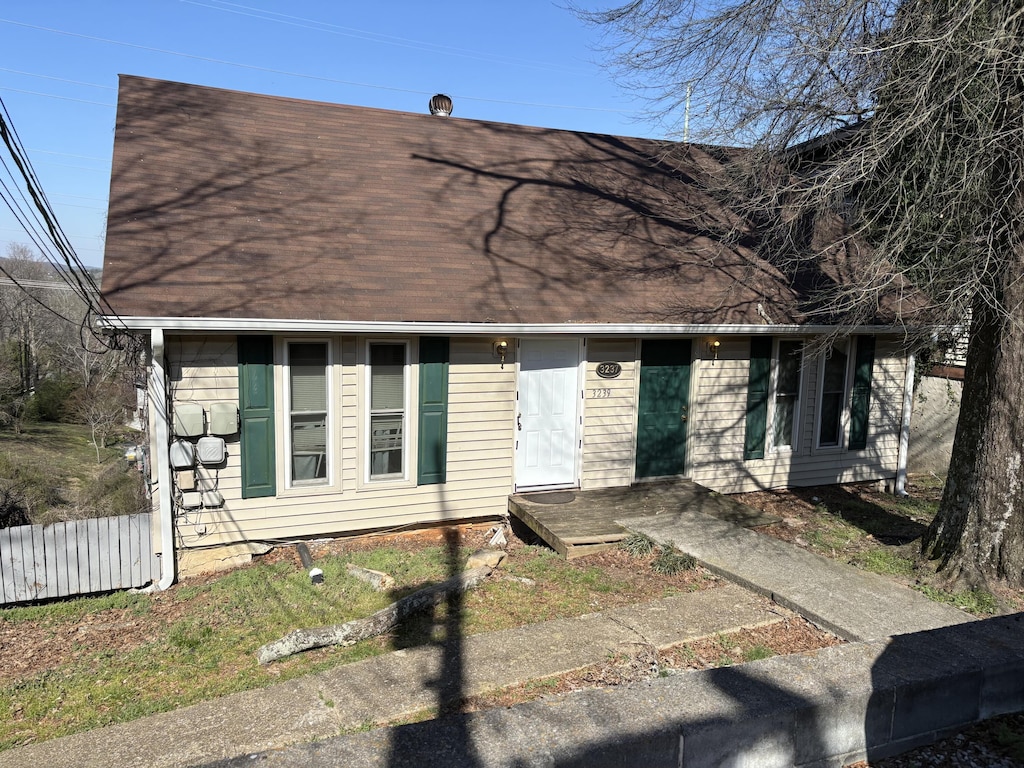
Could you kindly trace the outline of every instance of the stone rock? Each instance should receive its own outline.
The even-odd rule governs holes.
[[[251,562],[254,555],[267,554],[273,546],[257,542],[245,543],[198,549],[182,549],[177,552],[177,576],[182,579],[207,573],[231,570]]]
[[[348,563],[346,567],[349,575],[368,583],[378,591],[383,591],[392,589],[395,585],[395,581],[393,577],[386,573],[380,571],[364,568]]]
[[[499,550],[480,549],[470,555],[465,566],[467,570],[483,566],[486,566],[493,569],[498,567],[506,557],[506,552]]]

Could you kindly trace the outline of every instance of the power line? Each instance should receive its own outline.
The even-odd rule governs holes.
[[[49,154],[62,156],[81,159],[92,160],[102,162],[109,162],[109,157],[90,156],[40,149],[28,148],[29,152],[37,154]]]
[[[96,233],[89,234],[77,233],[70,233],[74,238],[83,240],[93,238],[100,237],[100,235]],[[0,227],[0,232],[25,234],[24,228]],[[93,210],[101,211],[102,212],[106,210],[105,208],[94,208]],[[86,250],[95,250],[95,248],[86,248]]]
[[[520,58],[493,54],[426,41],[418,40],[364,30],[253,7],[223,0],[204,2],[197,0],[178,0],[185,3],[218,11],[285,25],[405,48],[496,63],[564,73],[581,74],[583,70]]]
[[[100,102],[39,92],[13,88],[5,86],[0,86],[0,90],[10,92],[56,99],[110,108],[115,108],[114,104]]]
[[[117,91],[116,87],[74,80],[53,76],[0,67],[0,71],[20,75],[62,82],[70,84],[108,90]]]
[[[99,168],[83,166],[54,162],[46,160],[42,160],[39,164],[51,167],[67,168],[68,169],[86,171],[96,173],[102,173],[105,175],[109,175],[109,167],[105,168]]]
[[[17,174],[9,167],[6,156],[2,160],[3,166],[11,180],[10,186],[6,179],[0,179],[3,200],[61,280],[85,303],[87,309],[82,328],[83,335],[86,328],[105,346],[110,347],[108,341],[94,332],[88,319],[94,314],[108,314],[120,319],[103,297],[88,270],[78,257],[55,215],[10,117],[5,104],[0,98],[0,137],[17,169]],[[36,302],[55,314],[61,316],[30,293],[24,283],[0,265],[0,271]]]
[[[108,44],[117,45],[150,52],[186,58],[220,65],[229,66],[278,75],[300,78],[341,85],[420,95],[432,95],[432,92],[414,89],[408,89],[339,79],[241,63],[120,41],[1,18],[0,22],[31,29]],[[629,114],[631,110],[621,110],[598,107],[589,107],[518,101],[476,97],[463,94],[453,94],[457,99],[477,102],[529,107],[583,111],[616,114]],[[84,100],[68,99],[103,106],[112,106]],[[30,92],[4,88],[4,90],[26,93]],[[53,98],[65,98],[54,95]],[[35,95],[49,95],[36,93]]]

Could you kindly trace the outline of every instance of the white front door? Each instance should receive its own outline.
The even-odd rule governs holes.
[[[580,343],[578,339],[525,339],[520,341],[515,462],[516,489],[537,488],[573,487],[577,485],[577,468],[580,393],[579,382]]]

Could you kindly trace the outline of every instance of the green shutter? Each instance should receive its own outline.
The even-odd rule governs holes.
[[[766,431],[772,346],[772,337],[751,337],[751,345],[747,400],[745,441],[744,448],[744,460],[763,459],[765,451]]]
[[[242,481],[242,498],[275,496],[276,491],[274,411],[274,385],[273,340],[272,336],[238,336],[238,347],[241,475]]]
[[[449,343],[448,337],[421,337],[419,348],[419,374],[418,485],[441,484],[446,481],[446,467],[448,396]]]
[[[857,340],[854,381],[851,401],[849,447],[852,450],[864,449],[867,445],[870,398],[872,372],[875,349],[875,336],[859,336]]]

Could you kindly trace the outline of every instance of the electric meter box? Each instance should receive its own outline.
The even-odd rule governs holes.
[[[194,509],[198,509],[202,506],[203,494],[198,491],[189,491],[181,494],[181,499],[180,504],[181,508],[188,510]]]
[[[190,469],[195,466],[196,456],[195,444],[184,440],[177,440],[171,443],[169,453],[169,457],[172,468],[176,470]]]
[[[216,490],[202,492],[202,502],[204,507],[209,508],[217,508],[223,506],[224,502],[223,496]]]
[[[196,454],[199,462],[204,465],[214,465],[221,464],[226,459],[226,450],[225,441],[220,437],[203,437],[198,440]]]
[[[173,429],[176,437],[194,437],[203,435],[205,431],[204,416],[204,411],[201,405],[194,403],[178,403],[174,406],[173,419]]]
[[[190,470],[184,470],[182,471],[177,471],[175,483],[179,490],[184,491],[196,490],[196,481],[195,472]]]
[[[237,407],[234,403],[220,402],[210,404],[210,411],[209,415],[210,425],[210,434],[215,435],[224,436],[235,435],[238,431],[238,411]]]

